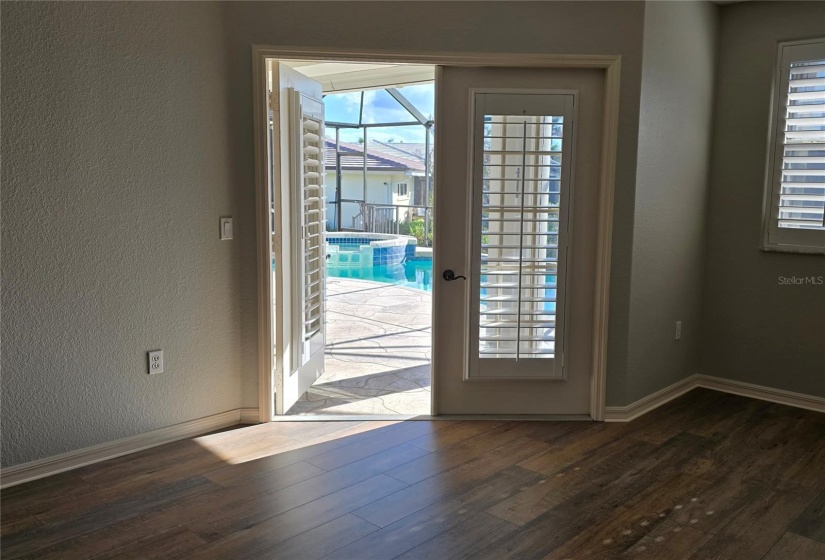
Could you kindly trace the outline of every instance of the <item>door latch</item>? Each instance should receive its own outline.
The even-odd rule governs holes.
[[[466,277],[462,275],[456,276],[453,270],[449,269],[448,269],[443,272],[442,276],[445,281],[452,281],[460,279],[466,280]]]

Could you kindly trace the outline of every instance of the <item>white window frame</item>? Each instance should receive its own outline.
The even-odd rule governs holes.
[[[396,192],[397,196],[401,197],[405,197],[408,196],[408,183],[404,182],[401,182],[396,184]]]
[[[778,228],[779,202],[783,166],[784,122],[786,111],[786,102],[791,64],[796,61],[825,58],[825,38],[779,42],[774,79],[774,86],[771,104],[769,142],[767,157],[765,195],[763,209],[763,250],[772,251],[819,254],[825,254],[825,231],[808,229]]]

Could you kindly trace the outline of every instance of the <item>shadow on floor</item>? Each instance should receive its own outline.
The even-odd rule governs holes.
[[[287,414],[374,415],[388,414],[430,415],[431,294],[420,290],[351,279],[328,278],[329,296],[327,307],[327,347],[324,373],[290,410]]]

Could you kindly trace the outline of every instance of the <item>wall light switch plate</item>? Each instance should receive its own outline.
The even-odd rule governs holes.
[[[229,240],[233,239],[233,221],[232,217],[221,217],[220,220],[220,240]]]
[[[163,350],[156,350],[148,352],[148,371],[149,375],[161,373],[164,371],[163,357]]]
[[[675,333],[674,340],[680,340],[682,331],[682,323],[681,321],[677,321],[675,325]]]

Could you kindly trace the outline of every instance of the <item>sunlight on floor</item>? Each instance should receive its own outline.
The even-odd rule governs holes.
[[[368,422],[350,421],[338,421],[336,422],[286,422],[268,423],[236,428],[195,438],[192,441],[228,465],[239,464],[280,455],[286,452],[298,450],[339,439],[342,445],[353,436],[382,429],[401,423],[397,421],[372,421]],[[260,469],[267,470],[274,465],[260,463]],[[254,434],[254,438],[245,437]]]

